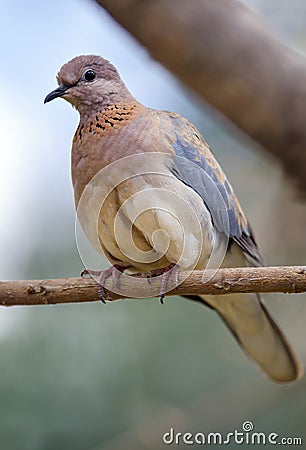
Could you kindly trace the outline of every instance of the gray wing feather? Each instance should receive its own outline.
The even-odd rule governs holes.
[[[207,144],[199,134],[195,127],[186,120],[179,116],[172,115],[171,117],[174,128],[174,133],[171,144],[174,151],[173,162],[171,170],[175,176],[199,194],[210,212],[214,224],[219,231],[226,234],[230,239],[238,244],[240,248],[255,260],[259,264],[263,263],[250,227],[230,184],[226,178],[221,168],[215,159]],[[179,121],[179,126],[175,123]],[[175,132],[180,129],[180,133]]]

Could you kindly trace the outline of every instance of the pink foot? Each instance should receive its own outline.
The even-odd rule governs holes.
[[[161,280],[160,293],[160,300],[161,304],[164,304],[163,299],[164,299],[167,285],[167,283],[171,274],[173,275],[173,278],[176,289],[178,285],[179,266],[173,263],[168,266],[169,267],[164,268],[164,272],[163,272]]]
[[[151,277],[157,276],[161,275],[160,296],[160,300],[161,304],[164,304],[163,299],[164,299],[167,285],[167,283],[171,274],[173,275],[173,278],[176,289],[178,285],[179,266],[173,263],[170,264],[170,265],[164,268],[152,270],[146,273],[149,284],[151,284]]]
[[[106,303],[107,293],[104,287],[105,282],[108,277],[112,276],[115,283],[118,288],[121,274],[125,269],[127,267],[114,264],[116,265],[111,266],[105,270],[99,271],[90,270],[86,269],[82,271],[81,276],[83,276],[87,274],[98,277],[98,296],[101,301],[105,304]]]

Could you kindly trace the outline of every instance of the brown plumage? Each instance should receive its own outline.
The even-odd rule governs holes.
[[[73,105],[80,113],[80,122],[74,136],[72,148],[72,176],[76,206],[81,224],[91,243],[97,250],[101,247],[112,263],[136,272],[154,271],[177,264],[184,269],[203,269],[209,264],[214,267],[229,266],[261,265],[262,261],[252,231],[230,184],[207,144],[198,131],[188,120],[175,113],[154,110],[145,107],[136,100],[127,89],[114,66],[100,56],[77,56],[62,67],[57,78],[59,87],[45,98],[45,102],[62,97]],[[253,294],[223,296],[206,296],[202,300],[216,310],[244,350],[249,354],[270,377],[279,382],[287,382],[297,379],[302,373],[301,367],[285,336],[262,304],[260,297]],[[223,251],[225,255],[223,262],[217,258]]]

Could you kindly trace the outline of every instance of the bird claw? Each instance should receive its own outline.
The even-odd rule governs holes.
[[[106,269],[99,271],[90,270],[86,269],[82,271],[81,276],[88,275],[98,277],[98,296],[100,300],[105,304],[107,299],[107,291],[104,286],[105,282],[108,277],[112,276],[117,288],[119,288],[120,281],[120,277],[126,267],[115,264]],[[179,265],[172,263],[170,265],[164,268],[152,270],[147,272],[146,275],[148,283],[151,284],[151,279],[152,277],[161,275],[161,281],[159,298],[162,305],[164,305],[164,299],[167,287],[167,284],[170,277],[172,274],[175,288],[176,290],[178,286]]]
[[[100,301],[104,304],[106,304],[107,294],[107,293],[103,285],[99,283],[98,286],[98,296]]]
[[[148,271],[146,274],[147,281],[150,286],[152,282],[151,280],[152,276],[152,271]]]
[[[164,299],[166,291],[167,284],[170,276],[172,274],[174,279],[175,285],[176,289],[177,288],[178,280],[178,266],[173,263],[163,269],[163,272],[161,277],[160,294],[160,302],[163,306],[164,302]]]
[[[172,263],[168,266],[164,268],[152,270],[147,272],[147,275],[146,273],[148,283],[151,284],[151,278],[155,276],[161,275],[160,296],[159,298],[162,305],[164,304],[164,299],[166,291],[167,285],[167,283],[171,274],[173,275],[174,284],[176,290],[178,286],[178,280],[179,268],[177,264]]]
[[[97,271],[91,270],[86,269],[82,271],[81,276],[88,275],[98,277],[98,296],[100,301],[105,304],[107,299],[107,291],[104,286],[105,282],[108,277],[112,276],[117,288],[119,288],[120,281],[120,277],[126,267],[115,264],[115,265],[111,266],[108,268],[101,271]]]
[[[97,276],[99,276],[101,273],[101,271],[97,271],[88,269],[84,269],[81,273],[80,276],[82,277],[88,275],[92,277]]]

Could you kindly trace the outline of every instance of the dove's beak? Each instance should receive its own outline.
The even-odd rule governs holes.
[[[56,98],[63,96],[70,86],[64,85],[60,85],[60,86],[51,92],[45,97],[44,102],[45,103],[49,102],[55,99]]]

